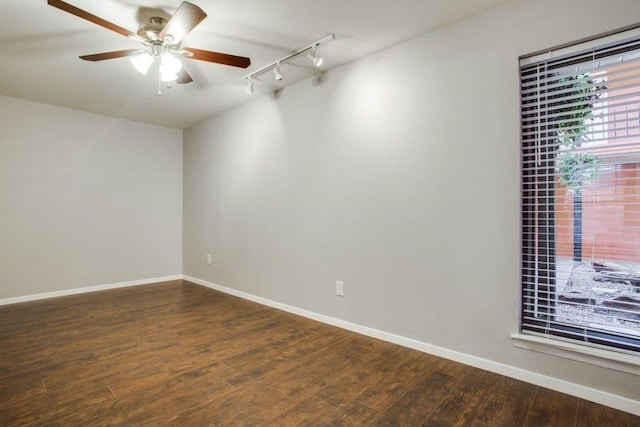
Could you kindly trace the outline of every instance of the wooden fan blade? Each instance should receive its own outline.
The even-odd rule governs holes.
[[[141,38],[138,35],[126,29],[94,15],[61,0],[48,0],[48,4],[93,23],[118,33],[125,36],[133,38],[137,40]]]
[[[129,50],[124,50],[108,52],[96,54],[80,56],[81,59],[89,61],[99,61],[118,58],[136,55],[141,53],[144,51],[133,49],[127,49]]]
[[[192,78],[184,68],[179,71],[177,75],[178,77],[176,81],[179,84],[185,84],[190,83],[194,80]]]
[[[191,48],[184,48],[179,52],[186,57],[194,59],[243,68],[247,68],[251,63],[250,58],[238,56],[222,53]]]
[[[184,0],[162,30],[159,35],[160,40],[165,41],[170,44],[176,45],[208,15],[199,7],[185,1]]]

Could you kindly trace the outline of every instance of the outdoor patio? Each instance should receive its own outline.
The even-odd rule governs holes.
[[[618,332],[631,335],[640,336],[640,264],[627,262],[613,263],[615,262],[584,260],[580,262],[575,262],[570,258],[560,258],[556,260],[558,274],[556,278],[557,293],[556,310],[556,320],[574,325],[581,325],[612,332]]]

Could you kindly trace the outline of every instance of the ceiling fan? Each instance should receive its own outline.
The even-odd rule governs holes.
[[[48,4],[69,13],[140,42],[142,46],[140,49],[130,49],[80,56],[81,59],[89,61],[99,61],[124,57],[129,57],[135,68],[145,75],[153,64],[157,64],[159,89],[157,94],[161,94],[160,85],[165,81],[169,86],[172,81],[181,84],[185,84],[194,81],[183,67],[177,56],[243,68],[247,68],[251,63],[249,58],[222,53],[180,46],[183,38],[197,26],[207,15],[201,8],[184,0],[168,21],[160,17],[152,17],[148,23],[142,24],[135,33],[61,0],[48,0]]]

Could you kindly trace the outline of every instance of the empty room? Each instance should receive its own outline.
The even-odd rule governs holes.
[[[0,10],[0,426],[178,425],[183,426],[261,425],[516,426],[640,426],[640,0],[272,0],[101,0],[2,0]]]

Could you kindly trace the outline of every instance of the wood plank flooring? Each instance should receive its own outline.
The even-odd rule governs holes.
[[[640,426],[639,417],[505,377],[359,335],[226,295],[188,282],[178,281],[81,295],[0,307],[0,426],[180,425],[185,426],[261,425],[472,426]]]

